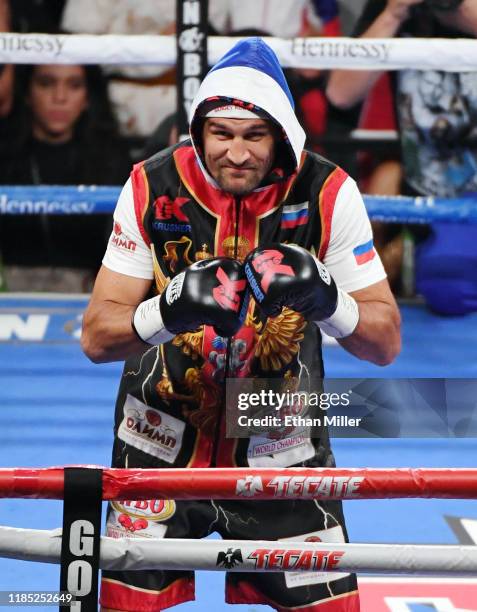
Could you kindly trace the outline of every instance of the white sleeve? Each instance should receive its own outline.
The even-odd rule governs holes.
[[[133,193],[131,179],[129,178],[122,190],[118,200],[114,214],[114,225],[102,263],[109,269],[115,272],[143,279],[154,279],[153,264],[151,251],[140,232],[135,214]]]
[[[386,278],[386,274],[379,256],[374,247],[372,229],[362,197],[354,180],[348,177],[341,186],[336,197],[331,224],[330,241],[323,261],[339,287],[346,292],[352,292],[369,286]]]

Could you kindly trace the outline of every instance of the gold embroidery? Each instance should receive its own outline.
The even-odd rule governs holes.
[[[192,240],[186,236],[182,236],[179,241],[167,241],[164,245],[165,254],[162,259],[167,263],[172,272],[176,272],[177,265],[179,260],[179,256],[177,250],[180,245],[186,245],[182,255],[183,260],[187,266],[193,263],[189,256],[189,252],[192,246]]]
[[[242,236],[238,236],[237,241],[237,252],[235,255],[235,236],[229,236],[223,240],[222,245],[223,252],[225,256],[235,258],[242,263],[243,261],[250,250],[250,243],[247,238]]]
[[[163,292],[167,285],[170,279],[164,275],[161,269],[156,256],[154,243],[151,243],[151,249],[153,264],[153,269],[156,286],[157,290],[159,294]]]
[[[284,308],[280,314],[276,317],[268,319],[266,324],[257,344],[255,355],[260,361],[261,368],[265,370],[279,370],[290,363],[291,361],[298,352],[300,347],[299,343],[303,340],[304,336],[303,331],[306,325],[303,316],[288,308]]]
[[[202,326],[198,331],[192,332],[185,332],[175,336],[172,341],[173,345],[182,348],[183,353],[195,360],[200,356],[202,351],[203,335],[204,331]]]
[[[202,250],[195,253],[195,260],[198,261],[210,258],[212,257],[212,255],[209,248],[207,244],[203,243],[205,244],[202,244]]]

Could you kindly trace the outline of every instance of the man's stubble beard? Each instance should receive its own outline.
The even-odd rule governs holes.
[[[243,182],[241,186],[235,185],[235,181],[228,181],[230,180],[219,175],[217,179],[218,184],[222,190],[229,193],[234,196],[242,196],[246,195],[250,193],[257,188],[261,181],[256,179],[252,177],[248,180]]]
[[[270,162],[265,173],[255,172],[249,178],[242,182],[241,186],[234,186],[235,180],[227,178],[226,172],[222,172],[226,169],[219,169],[218,175],[215,179],[220,188],[234,196],[243,196],[252,192],[257,189],[265,177],[270,171],[272,163]]]

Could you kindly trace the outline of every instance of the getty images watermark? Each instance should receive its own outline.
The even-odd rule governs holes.
[[[333,392],[324,391],[321,379],[310,384],[307,380],[306,390],[297,388],[297,382],[270,379],[235,379],[227,381],[227,437],[248,437],[252,435],[277,439],[293,435],[308,439],[319,435],[319,431],[327,427],[360,427],[361,417],[350,412],[352,390]]]
[[[247,452],[252,459],[287,451],[297,454],[299,449],[311,455],[311,440],[326,436],[326,427],[332,437],[351,438],[451,438],[460,437],[477,439],[477,380],[470,379],[322,379],[303,376],[299,378],[286,377],[279,379],[228,379],[226,389],[226,435],[230,438],[254,438],[248,443]]]

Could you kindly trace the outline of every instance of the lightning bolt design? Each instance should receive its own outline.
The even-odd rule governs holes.
[[[142,393],[143,401],[146,405],[147,403],[145,393],[146,386],[151,378],[155,370],[157,365],[160,358],[160,348],[161,347],[158,346],[154,347],[156,350],[156,356],[153,363],[152,368],[149,373],[145,378],[142,385]]]
[[[218,522],[220,518],[220,514],[222,514],[225,522],[224,524],[226,532],[230,533],[229,524],[231,519],[235,519],[237,522],[247,526],[253,523],[258,525],[258,521],[251,516],[245,521],[238,513],[234,513],[227,511],[219,505],[215,504],[214,500],[211,500],[211,503],[216,512],[216,517],[214,521],[209,525],[209,533],[211,533],[211,526]]]
[[[220,510],[215,503],[214,500],[211,500],[211,504],[214,509],[216,513],[216,518],[209,524],[208,531],[209,534],[212,533],[212,526],[217,523],[218,523],[219,520]]]
[[[142,369],[143,361],[149,353],[155,350],[158,350],[159,346],[151,346],[141,357],[138,370],[136,371],[133,370],[125,372],[123,375],[124,378],[130,376],[138,376],[140,373]]]
[[[296,356],[297,362],[300,368],[298,376],[298,379],[301,380],[303,370],[304,372],[305,370],[307,378],[310,379],[310,373],[308,367],[302,362],[300,358],[301,348],[301,344],[299,344],[299,349]]]
[[[333,525],[338,527],[339,523],[334,516],[330,513],[325,511],[323,507],[321,506],[319,501],[316,499],[312,500],[316,506],[323,515],[324,517],[324,529],[328,529],[328,517],[330,517],[333,521],[335,525]]]

